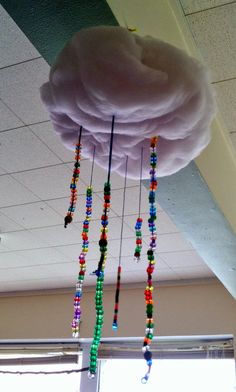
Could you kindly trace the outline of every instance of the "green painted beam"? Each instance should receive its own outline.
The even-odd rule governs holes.
[[[83,28],[99,25],[119,25],[105,0],[32,0],[2,0],[1,4],[20,28],[49,64],[52,65],[57,55],[72,36],[76,32]]]

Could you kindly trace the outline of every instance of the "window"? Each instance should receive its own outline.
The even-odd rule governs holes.
[[[89,366],[89,354],[91,339],[84,339],[76,340],[72,339],[47,341],[43,340],[31,341],[0,341],[0,371],[37,372],[61,372],[56,374],[24,375],[0,374],[2,390],[10,391],[17,390],[28,392],[38,392],[54,390],[58,392],[110,392],[131,391],[142,392],[150,388],[159,392],[197,392],[201,391],[218,392],[233,392],[235,379],[235,366],[233,354],[233,340],[231,335],[226,336],[180,337],[155,337],[152,343],[153,363],[151,375],[147,385],[141,384],[141,378],[145,375],[147,368],[141,352],[142,338],[131,338],[103,339],[99,351],[99,363],[97,377],[93,380],[89,380],[86,372],[80,373],[79,370]]]
[[[134,340],[129,342],[118,342],[112,346],[103,342],[100,352],[101,361],[100,384],[99,392],[117,392],[123,390],[139,392],[147,390],[147,388],[161,392],[190,392],[208,391],[220,392],[224,391],[233,392],[235,383],[235,363],[233,355],[233,344],[232,337],[228,336],[223,337],[213,336],[212,337],[164,338],[156,338],[152,345],[152,350],[154,358],[151,375],[146,386],[141,383],[141,379],[147,370],[145,362],[140,353],[140,344]]]
[[[16,374],[1,373],[1,389],[5,391],[12,391],[17,390],[27,392],[33,392],[52,391],[63,392],[67,391],[80,392],[80,373],[70,371],[78,371],[82,366],[82,353],[78,343],[64,342],[55,341],[51,342],[38,340],[40,341],[9,341],[4,343],[0,343],[0,372],[21,372]],[[29,374],[33,372],[40,372],[40,374]],[[29,372],[26,374],[18,375],[21,373]],[[41,374],[44,372],[48,374]]]

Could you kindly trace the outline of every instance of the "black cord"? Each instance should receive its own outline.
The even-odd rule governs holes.
[[[89,367],[85,367],[85,368],[69,370],[59,371],[55,371],[49,372],[51,371],[46,372],[46,371],[25,371],[4,371],[0,370],[0,374],[6,374],[25,375],[30,375],[28,374],[35,375],[43,375],[62,374],[67,374],[84,372],[89,370]]]

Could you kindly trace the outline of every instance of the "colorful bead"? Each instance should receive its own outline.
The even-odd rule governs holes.
[[[138,262],[140,261],[140,258],[142,246],[142,231],[141,233],[142,225],[142,218],[140,217],[138,217],[135,225],[136,241],[136,246],[134,254],[134,260]]]
[[[88,239],[89,223],[88,216],[88,212],[92,212],[92,186],[88,186],[86,193],[86,215],[85,219],[83,223],[83,230],[81,235],[83,240],[82,245],[82,250],[78,258],[79,263],[80,265],[80,269],[76,286],[76,291],[74,299],[74,315],[73,320],[71,325],[72,329],[72,337],[79,337],[79,330],[81,318],[81,301],[83,285],[85,275],[86,271],[86,256],[88,249],[89,242]]]
[[[81,146],[80,141],[76,144],[75,151],[75,158],[74,169],[72,178],[70,186],[71,193],[70,204],[67,214],[64,219],[64,227],[66,228],[68,224],[70,224],[71,223],[73,219],[73,215],[75,211],[76,204],[77,198],[77,183],[79,178],[80,170],[80,162]],[[83,130],[80,130],[80,138],[81,136],[81,131]]]
[[[153,338],[154,327],[153,318],[153,296],[152,275],[154,271],[155,260],[154,259],[154,251],[156,247],[156,228],[155,224],[156,216],[155,193],[158,184],[156,176],[156,166],[157,162],[156,147],[158,140],[156,137],[151,139],[150,156],[150,180],[149,203],[149,216],[148,223],[150,234],[150,244],[147,253],[148,262],[148,266],[146,270],[147,274],[147,285],[144,293],[146,305],[146,314],[147,318],[146,323],[145,335],[143,343],[143,349],[142,349],[144,357],[148,366],[148,371],[142,379],[142,383],[146,383],[149,377],[152,364],[152,354],[150,350],[150,344]]]
[[[96,320],[94,330],[93,342],[90,348],[90,360],[89,371],[88,376],[91,377],[96,374],[97,368],[97,363],[98,349],[100,342],[102,332],[103,322],[103,316],[104,312],[103,305],[103,289],[104,277],[105,263],[107,255],[107,236],[108,214],[110,206],[110,200],[111,190],[110,183],[104,183],[104,206],[103,213],[101,217],[101,225],[102,225],[99,243],[100,251],[100,260],[98,264],[98,267],[95,273],[97,277],[95,298]]]

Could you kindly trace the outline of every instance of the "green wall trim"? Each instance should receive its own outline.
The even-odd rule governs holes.
[[[75,1],[67,0],[2,0],[1,4],[47,62],[52,65],[57,55],[61,50],[69,39],[78,31],[83,28],[100,25],[119,25],[105,0],[79,0]]]

